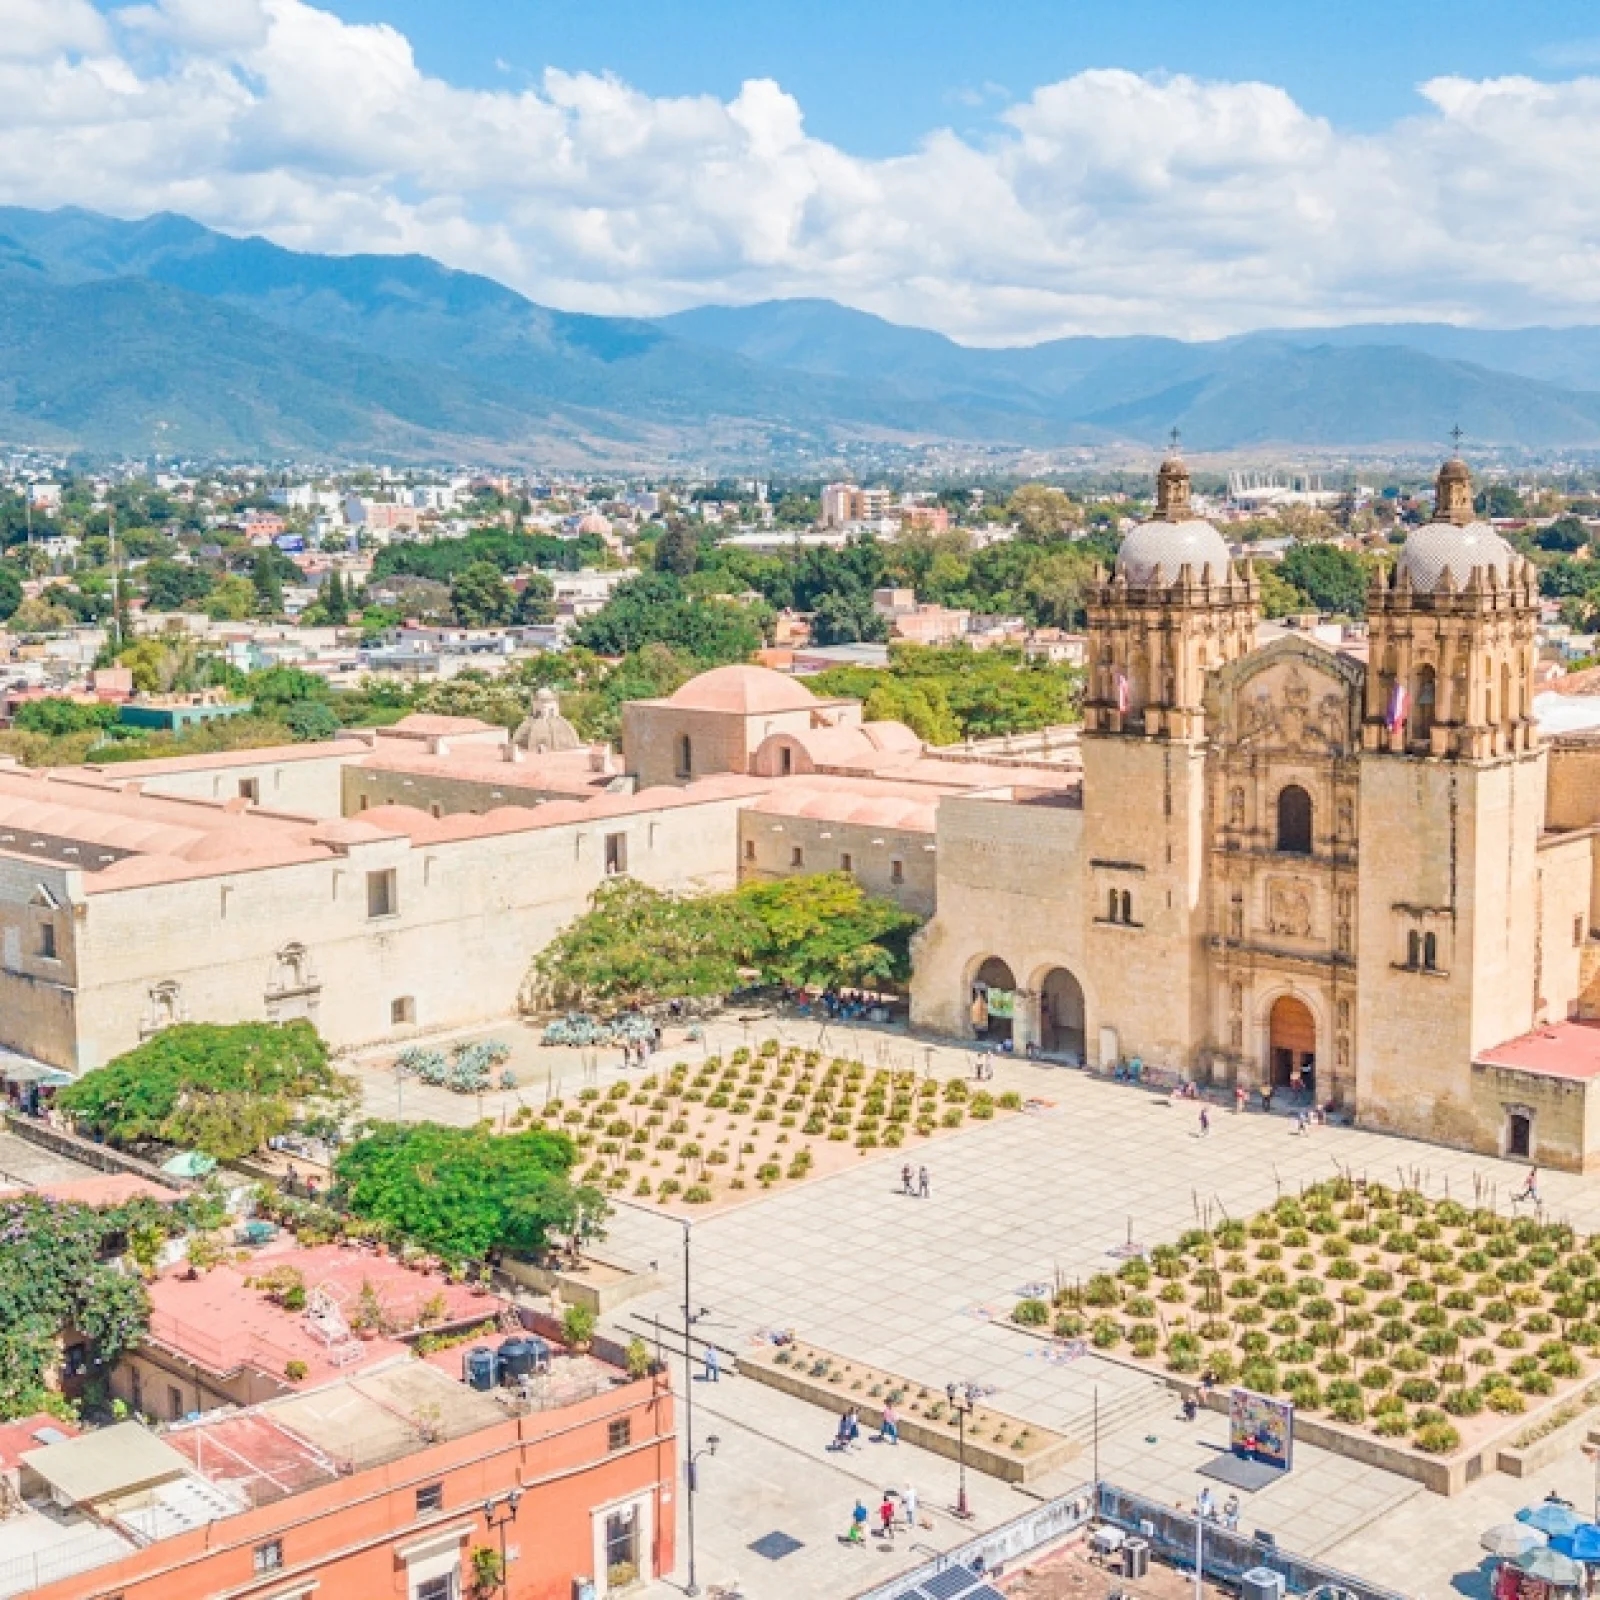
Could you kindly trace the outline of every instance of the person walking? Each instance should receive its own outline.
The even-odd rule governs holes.
[[[1237,1083],[1234,1092],[1234,1106],[1235,1114],[1241,1114],[1245,1111],[1247,1102],[1247,1091],[1242,1083]]]
[[[908,1196],[915,1196],[913,1169],[909,1163],[903,1166],[901,1175],[902,1183],[902,1193]]]
[[[720,1381],[720,1354],[714,1345],[707,1343],[704,1348],[704,1380],[715,1383]]]
[[[1537,1206],[1540,1202],[1538,1190],[1538,1169],[1536,1165],[1529,1170],[1522,1190],[1513,1196],[1513,1203],[1528,1201]]]
[[[857,1545],[862,1545],[868,1520],[868,1510],[858,1497],[852,1510],[850,1527],[845,1541]]]
[[[908,1529],[915,1530],[918,1525],[918,1497],[916,1489],[909,1482],[900,1491],[901,1506]]]
[[[1209,1107],[1202,1105],[1199,1112],[1198,1127],[1198,1137],[1203,1138],[1208,1136],[1210,1129]]]
[[[918,1195],[922,1198],[930,1198],[930,1176],[928,1168],[924,1165],[920,1167],[918,1178]]]
[[[887,1442],[898,1445],[898,1418],[892,1403],[886,1402],[883,1408],[881,1428],[874,1442]]]
[[[894,1491],[886,1488],[879,1508],[880,1532],[881,1537],[892,1540],[895,1515]]]

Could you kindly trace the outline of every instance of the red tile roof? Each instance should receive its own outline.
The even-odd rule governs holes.
[[[1600,1077],[1600,1021],[1571,1020],[1547,1025],[1478,1053],[1475,1059],[1478,1063],[1577,1081]]]

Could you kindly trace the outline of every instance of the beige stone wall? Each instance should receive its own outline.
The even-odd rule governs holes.
[[[1160,1068],[1189,1072],[1197,1068],[1207,1040],[1208,978],[1205,957],[1206,916],[1203,895],[1207,853],[1204,749],[1186,742],[1086,735],[1083,742],[1084,783],[1085,933],[1087,964],[1100,1001],[1100,1029],[1114,1028],[1116,1053]],[[1109,918],[1110,891],[1132,894],[1132,927]],[[1095,1041],[1097,1056],[1106,1056],[1112,1041],[1107,1036]]]
[[[310,1014],[335,1048],[490,1021],[512,1011],[531,957],[583,908],[604,874],[606,834],[626,834],[628,871],[645,882],[676,890],[727,888],[735,882],[736,801],[721,800],[661,812],[414,847],[404,839],[360,845],[334,860],[89,896],[78,925],[80,1059],[59,1064],[91,1068],[134,1046],[163,1016],[160,986],[171,985],[179,1020],[225,1022]],[[367,873],[388,869],[396,871],[399,909],[391,918],[368,918]],[[291,945],[304,951],[304,971],[296,977],[282,958]],[[415,1022],[393,1021],[391,1005],[409,998]]]
[[[1540,842],[1536,890],[1539,925],[1535,970],[1537,997],[1536,1022],[1552,1022],[1579,1014],[1600,946],[1594,941],[1592,900],[1595,882],[1595,834],[1586,832],[1563,837],[1548,836]]]
[[[1471,1138],[1462,1142],[1487,1155],[1504,1156],[1511,1112],[1523,1113],[1532,1119],[1531,1161],[1541,1166],[1585,1173],[1600,1170],[1600,1095],[1593,1081],[1564,1079],[1476,1062],[1470,1069],[1470,1096],[1476,1124]]]
[[[888,899],[921,916],[930,916],[935,909],[937,882],[937,851],[934,837],[924,832],[792,816],[778,816],[749,809],[740,813],[738,854],[740,882],[771,881],[810,874],[848,870],[867,893]],[[798,864],[793,859],[796,849],[802,857]]]
[[[623,751],[626,770],[637,775],[640,786],[680,785],[694,778],[722,772],[747,773],[752,754],[773,733],[803,733],[814,726],[816,713],[808,708],[749,716],[674,706],[665,701],[631,702],[623,705]],[[691,769],[687,778],[682,771],[681,740],[689,739]],[[830,707],[829,721],[842,720]]]
[[[1600,824],[1600,740],[1570,738],[1556,740],[1548,749],[1548,806],[1546,826],[1555,831],[1577,830]]]
[[[241,762],[236,755],[219,756],[215,766],[191,766],[192,757],[166,767],[156,763],[137,763],[126,769],[114,764],[95,771],[112,784],[137,783],[142,792],[187,798],[226,801],[250,792],[246,786],[253,783],[261,808],[308,816],[331,817],[340,813],[342,774],[347,765],[367,753],[366,743],[356,740],[337,740],[320,747],[320,754],[273,760],[271,751],[259,752],[259,758]]]
[[[916,1026],[958,1038],[972,1036],[969,1008],[971,978],[987,957],[998,956],[1010,966],[1016,982],[1037,995],[1051,969],[1061,966],[1076,975],[1084,991],[1087,1046],[1091,1061],[1097,1060],[1099,1007],[1093,974],[1088,971],[1084,932],[1084,813],[1061,805],[1019,805],[992,798],[950,797],[942,801],[937,814],[938,913],[916,939],[911,1018]],[[1020,1043],[1029,1042],[1036,1001],[1019,1021]]]
[[[1476,1052],[1529,1030],[1533,1021],[1536,950],[1537,840],[1543,805],[1543,753],[1487,763],[1447,762],[1376,755],[1363,759],[1360,796],[1361,881],[1357,1083],[1359,1116],[1365,1123],[1468,1147],[1478,1148],[1481,1134],[1470,1091],[1468,1065]],[[1438,971],[1406,970],[1411,931],[1436,937]]]
[[[75,1059],[76,1011],[74,988],[78,973],[77,927],[82,908],[76,905],[82,873],[47,862],[31,862],[13,857],[0,857],[0,1043],[21,1053],[68,1068]],[[43,929],[54,930],[55,957],[47,955]]]
[[[482,814],[501,806],[532,806],[542,801],[575,798],[572,794],[525,784],[527,768],[509,761],[497,769],[490,765],[480,774],[405,772],[354,765],[347,766],[342,773],[342,792],[337,811],[352,817],[371,806],[398,805],[415,807],[441,816],[462,813]]]

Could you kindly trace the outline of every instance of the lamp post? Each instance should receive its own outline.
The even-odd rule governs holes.
[[[958,1494],[954,1514],[959,1519],[970,1520],[973,1514],[967,1496],[965,1449],[965,1425],[977,1405],[973,1385],[949,1383],[946,1390],[949,1403],[957,1421],[958,1431],[958,1457],[959,1469]]]
[[[693,1371],[692,1330],[697,1317],[692,1308],[691,1283],[691,1221],[681,1218],[683,1229],[684,1397],[685,1423],[685,1479],[688,1570],[685,1594],[691,1596],[699,1594],[696,1573],[695,1517],[695,1497],[697,1486],[696,1463],[700,1455],[714,1453],[718,1440],[711,1435],[704,1450],[696,1452],[694,1446],[693,1417]]]
[[[499,1499],[492,1498],[485,1502],[483,1512],[487,1529],[491,1534],[498,1533],[501,1559],[500,1570],[500,1587],[509,1593],[509,1580],[506,1530],[516,1519],[524,1491],[520,1488],[515,1488]]]

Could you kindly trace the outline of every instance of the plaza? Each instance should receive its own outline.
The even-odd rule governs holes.
[[[1210,1413],[1186,1424],[1170,1385],[1091,1351],[1074,1359],[1009,1323],[1011,1306],[1042,1287],[1112,1269],[1129,1242],[1147,1247],[1178,1237],[1203,1212],[1240,1218],[1337,1171],[1471,1200],[1477,1187],[1507,1207],[1527,1168],[1337,1124],[1297,1135],[1293,1117],[1212,1108],[1210,1133],[1201,1138],[1195,1104],[1077,1071],[999,1057],[990,1089],[1017,1091],[1033,1104],[1025,1114],[957,1130],[928,1147],[929,1199],[901,1195],[898,1151],[692,1224],[693,1371],[707,1342],[736,1357],[776,1329],[939,1390],[951,1382],[978,1384],[992,1407],[1077,1440],[1078,1456],[1023,1488],[968,1474],[980,1528],[1100,1476],[1169,1503],[1192,1504],[1206,1480],[1199,1473],[1226,1445],[1226,1421]],[[834,1416],[738,1377],[725,1358],[721,1382],[694,1381],[697,1447],[716,1432],[719,1453],[698,1465],[697,1532],[699,1587],[724,1584],[753,1599],[853,1593],[971,1535],[953,1516],[954,1464],[908,1445],[871,1446],[842,1458],[828,1451]],[[1245,1500],[1243,1526],[1271,1530],[1285,1547],[1409,1594],[1489,1593],[1476,1534],[1553,1487],[1586,1508],[1594,1470],[1575,1448],[1530,1480],[1488,1473],[1462,1495],[1446,1500],[1409,1479],[1300,1443],[1291,1474]],[[670,1350],[682,1351],[681,1223],[619,1199],[602,1254],[660,1274],[661,1288],[624,1306],[611,1331],[649,1338],[658,1318]],[[867,1061],[913,1062],[941,1077],[972,1072],[973,1052],[884,1030],[829,1026],[827,1050]],[[874,1509],[884,1488],[915,1481],[928,1528],[866,1552],[838,1544],[858,1494]],[[711,1023],[705,1040],[669,1039],[664,1060],[734,1048],[748,1036],[814,1047],[816,1022]],[[1542,1176],[1543,1215],[1600,1231],[1600,1194],[1578,1177]],[[802,1547],[774,1562],[747,1547],[778,1530]],[[599,1061],[588,1070],[603,1085],[622,1069]],[[683,1566],[653,1592],[679,1592]]]

